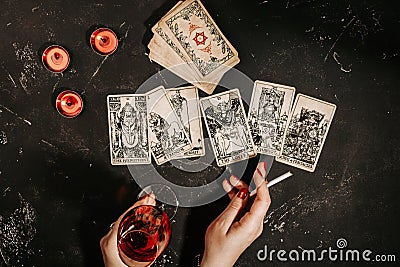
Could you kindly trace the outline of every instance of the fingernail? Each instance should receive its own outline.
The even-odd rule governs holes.
[[[225,189],[224,187],[225,192],[226,191],[229,191],[233,189],[233,187],[229,181],[225,178],[224,181],[226,185],[227,186],[229,187]]]
[[[239,181],[240,180],[237,176],[232,174],[232,176],[235,180]]]
[[[241,188],[237,195],[238,197],[238,198],[242,199],[242,200],[246,198],[248,194],[248,190],[246,188],[242,188],[242,190]]]
[[[266,171],[267,170],[266,161],[264,161],[264,170]]]
[[[256,169],[258,173],[262,178],[263,176],[263,175],[259,168],[257,167]]]

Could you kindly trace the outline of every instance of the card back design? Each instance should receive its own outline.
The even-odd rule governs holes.
[[[206,76],[214,71],[220,66],[226,63],[233,58],[237,53],[223,35],[205,9],[199,1],[195,0],[176,12],[167,17],[165,22],[197,69],[203,76]]]
[[[168,37],[162,29],[161,27],[157,26],[154,30],[171,48],[184,62],[187,62],[187,58],[185,56],[172,40]]]

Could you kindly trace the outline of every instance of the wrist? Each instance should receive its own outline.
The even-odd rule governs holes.
[[[223,267],[231,267],[234,265],[235,261],[232,261],[228,259],[224,259],[220,258],[216,259],[213,259],[210,257],[205,253],[203,256],[203,258],[198,262],[200,262],[199,266],[202,267],[216,267],[214,266]]]

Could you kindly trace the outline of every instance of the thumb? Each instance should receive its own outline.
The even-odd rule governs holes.
[[[242,188],[231,201],[230,203],[217,219],[221,224],[224,232],[225,233],[227,232],[237,216],[241,210],[244,206],[246,202],[248,194],[248,189],[246,188]]]

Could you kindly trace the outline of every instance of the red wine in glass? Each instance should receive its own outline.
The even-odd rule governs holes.
[[[119,225],[117,238],[119,255],[122,261],[129,266],[134,267],[150,266],[160,254],[162,254],[167,247],[169,243],[171,235],[171,226],[170,221],[166,213],[151,205],[142,205],[132,209],[124,216]]]
[[[124,253],[129,259],[140,262],[152,262],[156,259],[157,255],[157,243],[151,235],[145,232],[137,230],[130,231],[120,239],[119,248],[120,246],[120,252]]]

